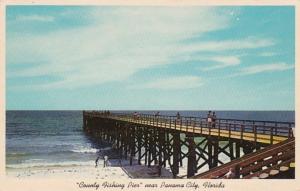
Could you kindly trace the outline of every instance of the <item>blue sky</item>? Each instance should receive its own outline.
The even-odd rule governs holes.
[[[199,7],[140,7],[120,6],[8,6],[6,12],[6,109],[141,109],[220,110],[294,110],[295,106],[294,88],[295,84],[295,32],[295,11],[293,6],[285,6]]]

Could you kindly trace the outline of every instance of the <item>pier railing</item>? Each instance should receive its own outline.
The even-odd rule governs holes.
[[[253,141],[258,142],[262,142],[270,144],[280,142],[288,138],[294,137],[293,133],[293,129],[295,125],[293,122],[262,121],[247,120],[229,119],[221,119],[219,118],[212,122],[208,122],[207,118],[201,117],[172,116],[162,115],[143,114],[125,113],[111,113],[109,114],[101,112],[90,111],[84,113],[87,115],[108,118],[134,123],[154,126],[159,127],[166,128],[193,133],[217,136],[241,139]]]
[[[201,174],[195,176],[192,178],[205,179],[230,178],[247,178],[245,179],[254,178],[268,178],[274,176],[278,176],[280,173],[285,172],[294,167],[295,157],[295,138],[291,138],[280,143],[267,147],[263,149],[250,154],[234,160],[226,164],[213,168],[210,170]]]

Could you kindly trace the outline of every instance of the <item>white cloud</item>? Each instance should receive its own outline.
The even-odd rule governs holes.
[[[294,68],[294,67],[295,66],[284,63],[273,63],[269,64],[263,64],[250,66],[239,69],[241,70],[237,73],[232,75],[231,77],[238,76],[250,75],[255,74],[267,72],[271,72],[282,71],[288,70]]]
[[[226,56],[228,57],[216,57],[212,58],[212,60],[226,64],[235,65],[240,64],[240,61],[238,57],[230,56]]]
[[[17,16],[16,19],[16,21],[30,21],[45,22],[53,22],[55,20],[54,17],[50,16],[34,15],[20,15],[22,16]]]
[[[47,83],[41,86],[47,88],[74,88],[89,85],[95,85],[113,81],[123,81],[142,69],[181,62],[175,58],[195,53],[209,51],[214,52],[228,50],[264,47],[274,45],[273,41],[269,39],[256,39],[250,38],[235,40],[204,42],[181,43],[185,40],[197,36],[198,37],[208,32],[224,29],[230,26],[231,18],[230,14],[224,15],[220,14],[218,9],[210,7],[167,7],[147,8],[139,7],[131,8],[117,7],[112,9],[96,8],[84,17],[92,24],[81,26],[77,28],[67,29],[44,33],[37,33],[33,35],[9,35],[7,42],[7,59],[9,64],[19,63],[40,63],[35,67],[23,67],[19,69],[9,66],[7,76],[11,78],[15,77],[55,76],[61,81]],[[239,64],[238,58],[230,57],[217,57],[212,59],[221,63],[213,69],[228,67]],[[19,16],[20,20],[53,21],[53,17],[31,16]]]
[[[221,57],[213,57],[207,60],[213,60],[211,61],[219,62],[219,64],[214,64],[211,66],[210,66],[199,68],[203,71],[207,71],[219,69],[223,69],[224,68],[236,66],[240,64],[240,59],[236,56],[225,56]]]
[[[207,32],[221,29],[226,27],[230,24],[228,18],[222,16],[218,16],[214,8],[169,8],[166,7],[162,8],[137,8],[133,9],[125,8],[116,8],[109,11],[102,11],[106,9],[95,9],[91,11],[89,21],[94,24],[74,29],[68,29],[61,31],[55,31],[51,33],[30,35],[16,36],[11,35],[7,42],[8,63],[24,63],[39,62],[40,66],[32,68],[29,67],[21,70],[8,70],[8,76],[12,77],[21,76],[28,77],[48,75],[53,75],[61,77],[61,81],[50,84],[44,85],[46,87],[77,87],[86,84],[101,84],[110,81],[119,81],[124,80],[141,69],[151,68],[150,67],[172,63],[172,57],[179,54],[182,46],[178,42],[196,35],[200,35]]]
[[[171,90],[190,89],[197,88],[203,85],[203,82],[201,78],[196,76],[181,76],[179,77],[173,77],[161,79],[159,79],[146,83],[143,84],[130,86],[131,89],[154,89],[167,90]]]
[[[249,38],[234,40],[212,41],[197,43],[187,46],[186,46],[184,50],[188,52],[197,52],[197,51],[201,52],[205,51],[209,52],[214,51],[214,52],[218,51],[231,50],[235,50],[252,49],[261,48],[271,46],[275,44],[275,41],[272,39],[262,39],[251,37],[247,37]]]

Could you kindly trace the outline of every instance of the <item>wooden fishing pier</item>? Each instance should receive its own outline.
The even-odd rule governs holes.
[[[275,177],[294,178],[291,169],[294,169],[295,153],[295,144],[293,130],[295,124],[288,122],[260,121],[228,119],[217,119],[212,122],[208,122],[207,118],[195,117],[185,117],[142,114],[135,115],[132,113],[112,113],[93,111],[83,111],[83,129],[90,135],[108,142],[118,149],[120,156],[130,160],[130,165],[135,158],[139,164],[143,164],[148,166],[157,165],[160,173],[162,167],[169,166],[175,179],[177,177],[180,168],[183,164],[183,160],[187,159],[187,172],[186,176],[189,178],[266,178]],[[208,171],[199,175],[198,171],[205,166],[208,166]],[[227,156],[228,160],[223,161],[219,155]],[[229,176],[225,173],[234,174]]]

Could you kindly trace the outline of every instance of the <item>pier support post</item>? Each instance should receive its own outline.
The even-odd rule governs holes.
[[[134,156],[135,156],[135,136],[136,130],[135,132],[135,127],[131,127],[130,132],[130,141],[129,139],[130,143],[130,165],[132,165]]]
[[[165,148],[167,149],[164,149],[168,152],[166,152],[166,156],[164,160],[164,165],[166,168],[166,164],[168,160],[168,163],[171,167],[173,173],[173,165],[171,165],[171,154],[170,154],[174,144],[174,138],[171,146],[171,142],[170,137],[171,133],[169,132],[167,132],[166,135]]]
[[[211,137],[208,137],[207,140],[208,156],[208,165],[210,170],[212,167],[213,160],[212,157],[212,151],[213,153],[212,148],[212,144]]]
[[[229,143],[229,149],[230,153],[229,151],[230,155],[230,160],[234,160],[235,159],[234,156],[234,145],[232,144],[234,144],[232,140],[230,138]]]
[[[129,150],[128,146],[129,148],[130,136],[130,129],[129,124],[126,125],[125,134],[125,145],[124,143],[125,152],[124,154],[126,161],[128,156]]]
[[[159,169],[158,173],[160,177],[161,175],[161,171],[163,164],[162,160],[163,152],[163,148],[165,144],[165,132],[161,130],[159,130],[158,144],[159,150],[158,163],[159,161]]]
[[[120,149],[119,153],[120,151],[120,158],[123,158],[123,156],[125,149],[125,134],[126,132],[124,128],[125,128],[124,124],[122,124],[122,126],[120,136],[120,141],[121,145]]]
[[[173,132],[172,137],[173,135],[173,162],[172,166],[173,172],[173,177],[177,177],[176,176],[179,172],[179,162],[180,158],[179,160],[181,150],[180,141],[180,133],[178,132]]]
[[[151,155],[153,158],[153,143],[154,145],[153,140],[153,138],[154,134],[152,130],[149,131],[148,144],[149,142],[148,147],[148,152],[149,150],[148,155],[148,167],[152,166],[151,165],[151,161],[152,163],[151,159]]]
[[[119,124],[117,124],[117,128],[115,134],[116,132],[116,148],[119,149],[120,149],[120,134],[118,126],[119,128]]]
[[[137,142],[138,156],[138,164],[141,165],[141,161],[142,155],[141,150],[142,152],[141,148],[142,150],[142,128],[139,127],[137,130]]]
[[[188,178],[194,176],[197,168],[196,159],[196,150],[195,152],[196,146],[194,141],[194,137],[193,137],[189,135],[186,138],[187,141],[189,146],[188,149],[188,163],[187,176]]]
[[[164,134],[163,141],[163,166],[166,167],[166,160],[168,157],[168,153],[167,155],[169,148],[169,143],[168,138],[169,132],[167,132],[169,131],[165,132],[165,128],[164,131],[163,136]],[[166,140],[167,138],[167,142]]]
[[[235,145],[236,146],[235,150],[236,154],[235,153],[235,158],[240,158],[240,143],[238,140]]]
[[[217,166],[218,164],[219,147],[219,143],[218,139],[210,136],[207,139],[208,155],[208,163],[209,169],[210,169]]]
[[[158,156],[157,149],[159,142],[158,144],[159,132],[156,127],[153,132],[153,136],[152,137],[153,139],[151,147],[152,145],[152,162],[154,159],[154,164],[157,165],[158,163]]]
[[[147,165],[148,161],[148,131],[145,127],[144,131],[143,135],[144,133],[144,151],[145,149],[144,153],[145,161],[145,165]]]
[[[218,162],[219,148],[219,140],[217,138],[213,138],[212,141],[213,151],[212,166],[213,167],[214,167],[218,166]]]

